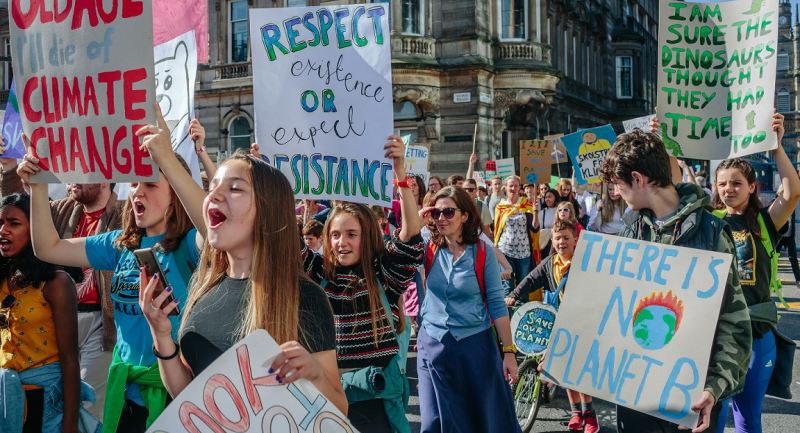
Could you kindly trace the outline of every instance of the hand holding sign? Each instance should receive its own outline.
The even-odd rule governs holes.
[[[384,146],[384,156],[388,159],[392,160],[393,167],[396,179],[406,179],[405,160],[405,146],[402,140],[402,138],[396,135],[392,135],[388,137],[388,141]]]
[[[42,171],[39,165],[40,160],[30,153],[30,143],[26,133],[21,136],[27,153],[23,157],[22,161],[17,168],[17,173],[23,183],[30,184],[31,177]]]
[[[171,137],[169,128],[161,112],[160,105],[154,103],[157,120],[157,125],[148,125],[144,126],[137,131],[136,135],[144,138],[140,146],[140,150],[149,152],[152,159],[159,165],[163,158],[170,154],[174,154],[171,143]]]
[[[201,124],[198,119],[192,119],[189,126],[189,133],[191,137],[195,144],[195,150],[198,151],[203,148],[206,136],[205,128]]]

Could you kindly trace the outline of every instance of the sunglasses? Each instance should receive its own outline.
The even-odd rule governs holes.
[[[455,215],[455,214],[459,209],[448,207],[449,208],[440,209],[436,208],[431,210],[431,215],[434,220],[438,220],[442,214],[447,219],[452,219]]]
[[[559,209],[556,211],[561,212],[571,212],[571,210],[566,208],[561,208],[563,209]]]
[[[0,306],[3,310],[5,310],[3,314],[0,314],[0,329],[8,328],[9,324],[9,320],[10,308],[14,306],[16,302],[16,298],[12,295],[7,295],[3,300]]]
[[[466,190],[465,191],[469,192],[473,192],[477,189],[473,187],[466,187],[462,189]]]

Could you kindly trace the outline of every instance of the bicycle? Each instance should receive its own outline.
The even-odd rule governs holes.
[[[555,318],[555,309],[551,306],[535,302],[530,302],[517,308],[512,317],[512,334],[514,335],[515,343],[524,355],[521,359],[518,375],[518,379],[512,390],[517,418],[523,433],[530,433],[536,420],[541,405],[546,401],[551,401],[556,387],[548,387],[542,382],[539,370],[539,365],[542,361],[549,337],[549,331]],[[526,332],[531,328],[525,324],[539,323],[536,318],[542,319],[545,315],[550,327],[535,326],[532,333],[540,335],[534,339],[537,344],[530,345],[529,334],[521,336],[522,341],[517,341],[520,336],[519,330]]]

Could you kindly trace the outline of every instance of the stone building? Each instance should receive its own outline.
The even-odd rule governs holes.
[[[431,171],[436,174],[451,174],[465,171],[477,123],[477,147],[480,160],[517,156],[519,140],[615,122],[652,113],[655,100],[657,48],[657,0],[397,0],[391,2],[392,49],[395,128],[413,141],[431,146]],[[209,65],[200,65],[196,90],[196,115],[207,128],[209,150],[223,156],[237,148],[248,147],[254,136],[252,81],[248,27],[248,8],[336,4],[368,1],[284,0],[208,0],[210,54]],[[0,11],[0,33],[5,51],[9,54],[7,13],[3,7]],[[10,82],[10,64],[6,63],[0,86],[0,98]]]

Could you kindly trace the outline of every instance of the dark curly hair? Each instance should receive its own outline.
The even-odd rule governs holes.
[[[42,261],[34,255],[30,237],[24,248],[16,255],[12,257],[0,257],[0,281],[7,280],[10,289],[27,287],[31,286],[36,287],[55,278],[57,270],[62,269],[53,264]],[[30,197],[26,194],[16,193],[3,197],[0,201],[0,209],[12,206],[23,212],[30,222]],[[66,270],[76,283],[82,281],[83,275],[79,268],[67,268]]]
[[[662,141],[656,134],[637,130],[622,134],[618,136],[615,143],[609,151],[601,165],[600,172],[605,182],[613,182],[617,180],[621,180],[630,185],[633,181],[632,172],[636,171],[648,178],[650,183],[658,187],[665,187],[672,184],[670,158]]]

